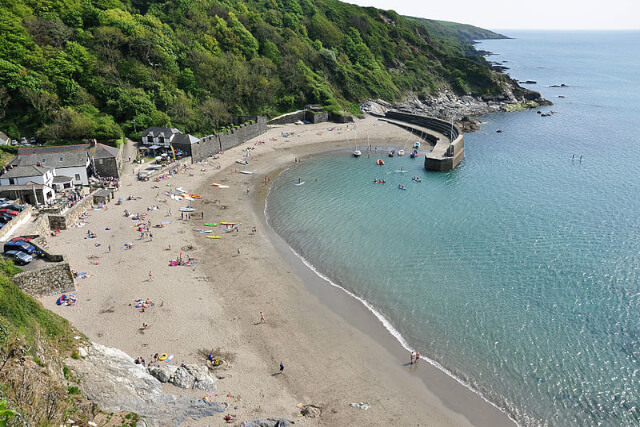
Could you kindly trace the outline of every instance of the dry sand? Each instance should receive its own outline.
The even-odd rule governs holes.
[[[314,153],[342,147],[346,155],[353,149],[356,133],[345,130],[346,125],[323,124],[281,126],[202,165],[194,163],[186,172],[161,181],[137,182],[134,175],[139,165],[127,164],[117,197],[140,196],[139,200],[124,201],[119,207],[110,201],[106,210],[91,210],[84,226],[70,229],[47,239],[52,252],[66,254],[73,269],[91,276],[76,281],[78,302],[74,307],[55,306],[55,297],[42,298],[43,305],[68,319],[92,341],[122,349],[133,357],[164,353],[176,355],[172,363],[205,363],[201,350],[219,349],[229,354],[229,363],[215,372],[220,376],[216,400],[230,404],[228,412],[241,421],[259,418],[282,417],[312,425],[352,426],[357,425],[511,425],[508,417],[423,360],[418,367],[408,365],[409,354],[362,305],[338,289],[328,286],[299,261],[264,221],[264,203],[268,188],[264,176],[274,179],[285,167]],[[358,140],[365,141],[367,128],[371,144],[387,148],[389,139],[401,144],[410,137],[404,130],[369,117],[356,122]],[[152,225],[171,220],[163,229],[152,228],[153,239],[141,239],[132,220],[123,216],[124,209],[145,214],[151,205],[158,205],[160,210],[148,212]],[[179,209],[188,205],[187,201],[175,201],[162,193],[180,187],[204,197],[191,203],[196,210],[189,220],[181,220]],[[227,233],[218,226],[213,233],[222,239],[209,239],[197,230],[206,229],[204,222],[240,221],[239,232]],[[299,417],[299,405],[314,404],[323,408],[320,418]],[[180,254],[197,259],[195,265],[170,267],[169,262]],[[134,308],[134,300],[147,297],[156,305],[142,312]],[[186,425],[225,425],[221,415]],[[254,147],[247,167],[236,164],[246,147]],[[352,401],[371,404],[369,411],[351,407]],[[212,182],[224,183],[231,188],[220,189],[210,186]],[[97,239],[85,239],[88,229],[97,234]],[[253,170],[253,175],[238,174],[235,169]],[[168,384],[167,391],[188,394]],[[122,249],[125,242],[133,242],[133,250]],[[281,360],[285,366],[283,375],[278,372]],[[260,324],[260,311],[267,321]],[[285,139],[283,132],[295,133]],[[141,330],[143,322],[151,327]]]

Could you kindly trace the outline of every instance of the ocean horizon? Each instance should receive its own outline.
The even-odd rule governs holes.
[[[638,143],[633,125],[640,116],[640,101],[633,96],[640,81],[637,71],[640,60],[634,53],[640,39],[640,31],[514,31],[502,32],[513,39],[481,41],[476,48],[494,53],[488,60],[500,62],[514,79],[537,82],[523,85],[539,92],[555,104],[534,110],[486,115],[480,131],[465,135],[466,158],[457,170],[441,173],[424,171],[423,160],[406,157],[385,158],[384,168],[374,165],[375,158],[354,159],[349,151],[321,155],[293,166],[274,180],[266,211],[269,224],[314,271],[365,304],[406,349],[414,349],[504,411],[521,425],[631,425],[640,422],[638,411],[640,302],[640,219]],[[407,150],[412,142],[403,137],[378,148],[382,154],[391,148]],[[308,182],[303,186],[294,186],[299,177]],[[387,184],[373,184],[372,179],[385,179]],[[398,183],[408,188],[399,192]],[[410,180],[418,175],[422,182]]]

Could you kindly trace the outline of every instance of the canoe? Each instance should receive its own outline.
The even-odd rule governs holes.
[[[196,194],[191,194],[190,196],[194,199],[201,199],[202,197],[200,195]]]
[[[235,222],[220,222],[221,225],[236,225],[239,223]]]
[[[221,239],[221,236],[206,236],[207,238],[214,239]]]
[[[194,212],[195,210],[195,208],[184,207],[179,209],[182,212]]]

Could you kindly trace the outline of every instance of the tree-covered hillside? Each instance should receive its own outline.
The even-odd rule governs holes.
[[[36,135],[41,141],[68,142],[85,138],[114,139],[125,133],[131,135],[150,125],[173,125],[189,133],[206,134],[228,121],[231,114],[276,114],[314,103],[336,112],[358,112],[358,102],[367,98],[400,99],[407,91],[426,97],[447,86],[460,94],[495,95],[503,91],[482,57],[471,55],[456,39],[440,34],[432,38],[426,26],[388,11],[361,7],[330,0],[0,0],[0,129],[13,138]]]

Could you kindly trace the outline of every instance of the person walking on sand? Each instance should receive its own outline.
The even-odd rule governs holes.
[[[410,360],[410,364],[413,365],[415,361],[415,356],[416,356],[415,352],[412,351],[411,353]]]
[[[152,271],[149,271],[148,277],[149,275],[149,281],[152,281],[153,280],[153,276]]]
[[[265,323],[266,321],[263,313],[261,310],[260,315],[260,323]]]
[[[283,374],[284,368],[283,360],[282,362],[281,360],[280,367],[280,373]]]

